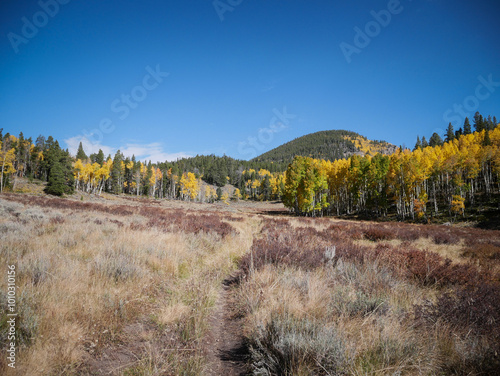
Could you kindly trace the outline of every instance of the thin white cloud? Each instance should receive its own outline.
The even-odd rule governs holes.
[[[69,150],[72,155],[76,155],[80,142],[82,142],[83,149],[87,155],[98,153],[99,149],[101,149],[105,156],[112,155],[117,151],[114,148],[94,142],[92,142],[84,136],[80,135],[64,140]]]
[[[157,162],[174,161],[180,158],[186,158],[192,156],[184,152],[172,153],[168,153],[164,151],[161,143],[152,143],[148,144],[127,144],[122,148],[120,150],[125,156],[132,157],[134,154],[137,160],[149,161],[150,159],[153,163]]]
[[[88,155],[96,153],[101,149],[105,156],[111,155],[113,157],[118,149],[126,157],[130,157],[135,156],[136,160],[156,162],[174,161],[180,158],[187,158],[192,156],[185,152],[169,153],[163,150],[163,145],[157,142],[148,144],[132,143],[128,143],[116,149],[99,143],[93,143],[83,136],[76,136],[71,138],[64,140],[71,154],[76,155],[80,141],[81,142],[85,152]]]

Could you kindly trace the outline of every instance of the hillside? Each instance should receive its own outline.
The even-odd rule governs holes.
[[[396,146],[384,141],[372,141],[354,132],[343,130],[331,130],[317,132],[300,137],[267,152],[253,159],[252,161],[259,162],[290,163],[296,155],[304,156],[308,156],[319,159],[334,160],[348,157],[355,154],[363,155],[380,153],[385,154],[389,154],[395,151]]]

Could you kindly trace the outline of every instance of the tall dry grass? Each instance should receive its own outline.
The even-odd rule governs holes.
[[[250,252],[240,261],[239,312],[245,319],[245,335],[249,344],[253,373],[260,375],[454,375],[499,375],[499,333],[500,291],[494,271],[499,269],[494,260],[495,239],[490,232],[471,230],[474,237],[464,230],[456,231],[458,238],[447,243],[444,236],[433,238],[438,229],[429,228],[420,235],[411,227],[396,225],[392,234],[388,225],[380,229],[373,225],[339,222],[325,225],[324,221],[302,221],[301,227],[282,220],[264,220],[261,234],[255,240]],[[490,261],[488,268],[477,262],[486,258]],[[476,247],[473,257],[466,254]],[[449,254],[455,255],[454,260],[446,259]]]
[[[248,221],[228,221],[222,218],[228,214],[211,213],[209,218],[192,214],[187,217],[183,211],[157,209],[150,211],[145,208],[120,204],[84,204],[71,200],[18,197],[12,196],[17,202],[0,199],[0,261],[2,265],[15,264],[17,268],[18,356],[15,370],[6,366],[5,357],[0,358],[1,373],[7,375],[84,375],[109,374],[124,375],[203,374],[206,363],[202,339],[208,328],[208,318],[213,310],[222,279],[235,269],[236,260],[250,247],[255,224]],[[6,278],[0,280],[0,291],[6,292]],[[2,344],[7,324],[2,318]],[[154,218],[161,218],[162,224],[151,223]]]

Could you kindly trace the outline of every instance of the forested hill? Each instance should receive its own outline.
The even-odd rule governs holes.
[[[347,158],[355,154],[362,155],[368,154],[373,155],[378,153],[385,154],[391,154],[396,150],[396,146],[384,141],[372,141],[354,132],[343,130],[328,130],[310,134],[300,137],[267,152],[253,159],[252,161],[259,162],[270,162],[287,164],[292,162],[293,158],[298,155],[333,161],[337,159]]]

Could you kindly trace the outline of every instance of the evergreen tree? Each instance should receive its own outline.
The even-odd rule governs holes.
[[[498,122],[496,118],[496,116],[494,116],[493,119],[493,129],[497,127],[499,123]]]
[[[111,191],[116,194],[118,194],[122,192],[122,177],[121,166],[123,158],[122,154],[121,154],[120,150],[118,150],[115,155],[112,166],[111,171]]]
[[[489,133],[489,129],[486,129],[485,132],[484,140],[483,141],[483,145],[486,146],[490,146],[492,144],[491,141]]]
[[[17,170],[18,176],[24,176],[26,172],[26,168],[28,160],[29,147],[27,144],[22,132],[20,132],[17,142],[14,145],[17,164]]]
[[[429,146],[433,147],[444,144],[443,143],[442,138],[435,132],[434,132],[429,141]]]
[[[481,116],[479,112],[476,112],[474,116],[474,125],[475,131],[479,132],[485,129],[485,126],[484,121],[482,115]]]
[[[124,176],[124,181],[125,189],[125,193],[130,194],[131,192],[131,188],[133,180],[133,171],[134,163],[132,162],[131,161],[129,157],[127,157],[124,162],[125,167]]]
[[[240,190],[241,191],[242,199],[245,200],[246,200],[247,192],[246,186],[247,185],[243,184]]]
[[[464,123],[463,130],[463,134],[465,135],[472,134],[471,127],[468,117],[466,117]]]
[[[457,138],[457,139],[461,136],[463,135],[463,131],[462,128],[460,128],[456,131],[455,132],[455,138]]]
[[[72,194],[74,191],[74,177],[73,160],[68,150],[64,150],[60,152],[59,160],[65,181],[64,192],[67,194]]]
[[[485,123],[485,129],[489,129],[490,130],[494,129],[494,125],[491,115],[488,115],[488,118],[486,119],[484,125]]]
[[[79,158],[81,161],[85,161],[87,160],[87,156],[83,148],[82,142],[80,142],[79,145],[78,150],[76,156],[77,161]]]
[[[91,163],[97,163],[102,166],[104,162],[104,154],[100,148],[98,154],[94,153],[89,156]]]
[[[417,138],[417,140],[413,150],[415,150],[421,148],[422,148],[422,144],[420,139],[418,135]]]
[[[261,190],[263,197],[264,200],[269,200],[271,196],[272,190],[270,182],[269,177],[270,176],[266,175],[263,180],[261,184]]]
[[[149,195],[149,191],[151,186],[151,179],[153,171],[152,170],[152,165],[151,161],[149,161],[146,169],[146,173],[144,177],[143,186],[143,194],[148,195]]]
[[[453,127],[451,123],[452,122],[450,122],[447,129],[446,137],[445,141],[448,142],[453,141],[455,139],[455,135]]]
[[[95,162],[101,165],[103,165],[104,161],[104,154],[102,150],[100,148],[97,154]]]
[[[422,148],[425,148],[429,146],[429,145],[424,135],[422,138],[421,145],[422,143]]]
[[[223,193],[221,187],[217,187],[216,193],[217,197],[217,201],[218,200],[220,201],[222,197]]]
[[[45,149],[45,137],[41,135],[39,135],[36,140],[35,145],[40,151],[44,151]]]
[[[59,161],[55,161],[52,166],[50,170],[49,176],[48,183],[45,189],[45,192],[52,195],[61,196],[65,193],[65,180],[62,167]]]

